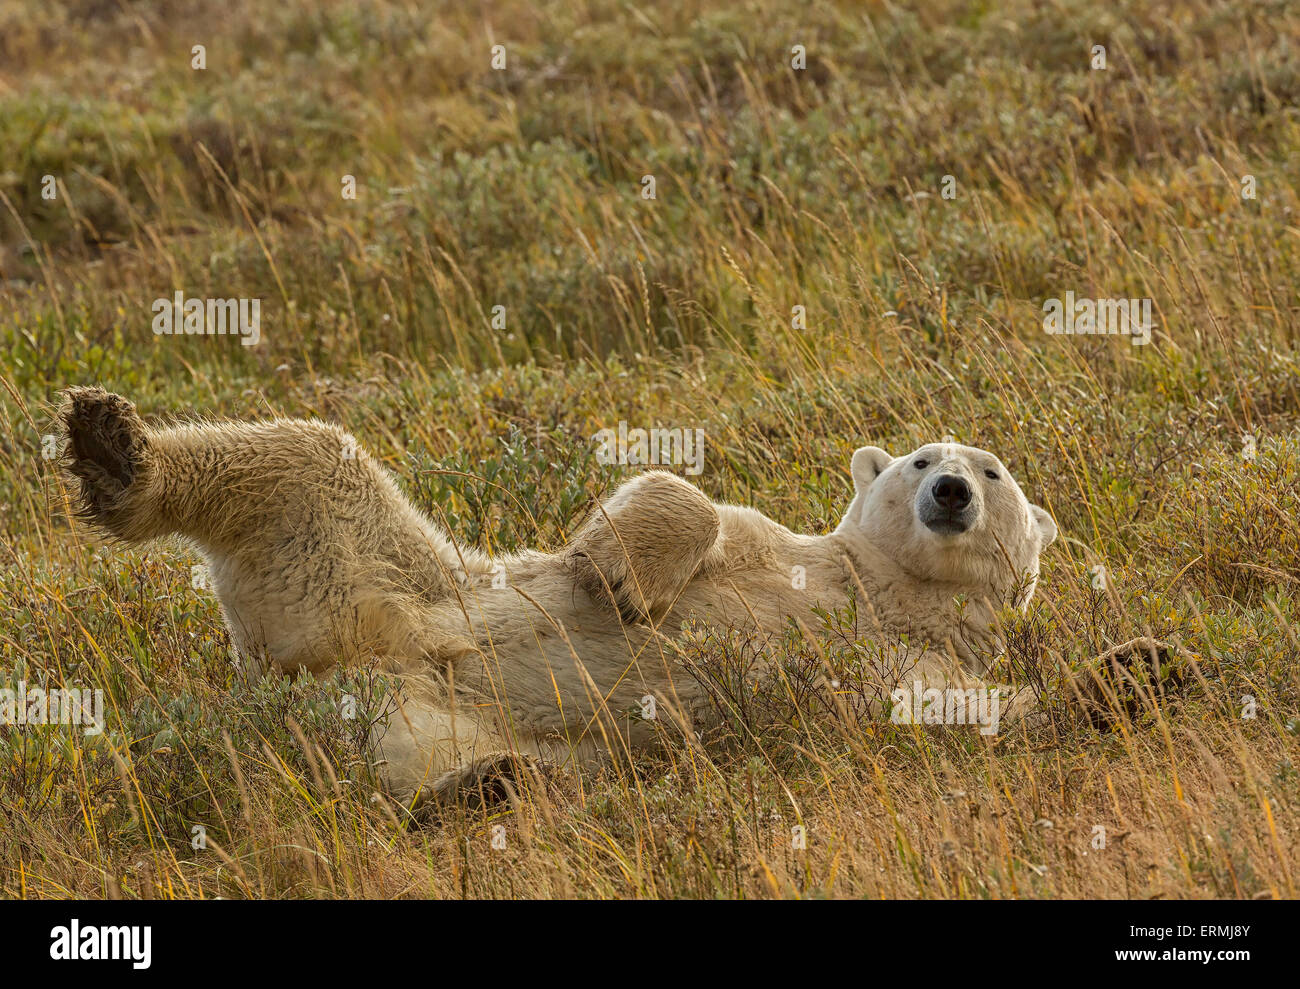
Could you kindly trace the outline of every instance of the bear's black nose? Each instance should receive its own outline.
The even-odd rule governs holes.
[[[953,475],[942,475],[936,479],[932,487],[932,497],[937,504],[951,512],[963,509],[971,502],[971,489],[965,480],[959,476]]]

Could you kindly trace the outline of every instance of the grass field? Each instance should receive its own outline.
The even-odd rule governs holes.
[[[107,732],[0,728],[0,897],[1295,897],[1300,890],[1300,373],[1300,16],[1282,0],[827,3],[715,0],[399,3],[0,0],[0,681],[102,689]],[[377,673],[358,669],[322,681],[256,682],[234,666],[214,597],[191,585],[196,556],[181,545],[111,548],[68,516],[48,437],[59,389],[94,382],[132,397],[144,414],[305,415],[339,420],[395,471],[407,493],[483,548],[556,547],[624,471],[597,464],[590,437],[621,422],[705,430],[704,490],[809,532],[833,528],[850,497],[849,455],[867,442],[900,454],[946,435],[996,452],[1061,526],[1030,614],[1009,620],[1006,677],[1047,678],[1137,634],[1178,642],[1191,660],[1184,681],[1101,731],[1060,710],[1049,725],[997,735],[883,724],[852,732],[783,696],[721,711],[722,727],[704,748],[666,737],[659,753],[607,770],[564,774],[514,807],[460,808],[419,829],[374,795],[357,724],[339,714],[343,693],[374,702]],[[261,341],[153,333],[153,302],[185,296],[261,299]],[[1151,299],[1152,340],[1046,334],[1043,304],[1064,296]],[[700,642],[701,660],[726,661],[727,641]],[[791,662],[815,647],[792,640]]]

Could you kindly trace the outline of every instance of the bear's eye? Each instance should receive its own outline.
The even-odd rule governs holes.
[[[996,471],[987,468],[984,472],[987,477],[992,480],[997,480],[999,476]]]
[[[928,461],[923,459],[915,461],[914,465],[916,469],[925,469],[928,465]]]

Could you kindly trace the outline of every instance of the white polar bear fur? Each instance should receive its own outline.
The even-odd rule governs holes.
[[[648,694],[683,720],[700,700],[696,683],[674,671],[674,645],[683,621],[696,619],[763,632],[780,632],[791,618],[813,625],[813,606],[834,610],[856,593],[886,638],[906,634],[910,643],[902,665],[928,686],[976,684],[998,647],[993,614],[1005,603],[1023,607],[1035,589],[1041,552],[1057,535],[1048,513],[1030,504],[1003,464],[989,452],[954,444],[929,444],[899,459],[874,446],[857,449],[850,463],[855,495],[834,533],[799,535],[750,508],[714,503],[690,483],[664,471],[641,473],[617,488],[561,551],[527,551],[494,560],[455,541],[408,502],[389,473],[337,425],[294,419],[147,427],[127,400],[95,388],[70,389],[61,412],[70,440],[66,464],[80,484],[83,514],[114,535],[135,542],[179,532],[202,551],[236,645],[251,660],[263,657],[277,672],[314,671],[376,655],[405,680],[399,709],[377,730],[388,786],[404,800],[443,786],[510,752],[558,762],[643,743],[653,732],[628,714]],[[971,488],[971,525],[965,533],[937,534],[919,520],[927,485],[938,474],[961,476]],[[1014,720],[1034,701],[1022,692],[1002,717]]]

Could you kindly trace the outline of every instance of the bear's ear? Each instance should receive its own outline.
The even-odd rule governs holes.
[[[1034,527],[1040,538],[1040,550],[1047,547],[1057,538],[1058,528],[1051,516],[1040,507],[1031,504],[1030,509],[1031,518]]]
[[[851,472],[857,494],[864,494],[874,481],[892,462],[893,458],[882,448],[869,446],[857,449],[853,455],[851,463]]]

